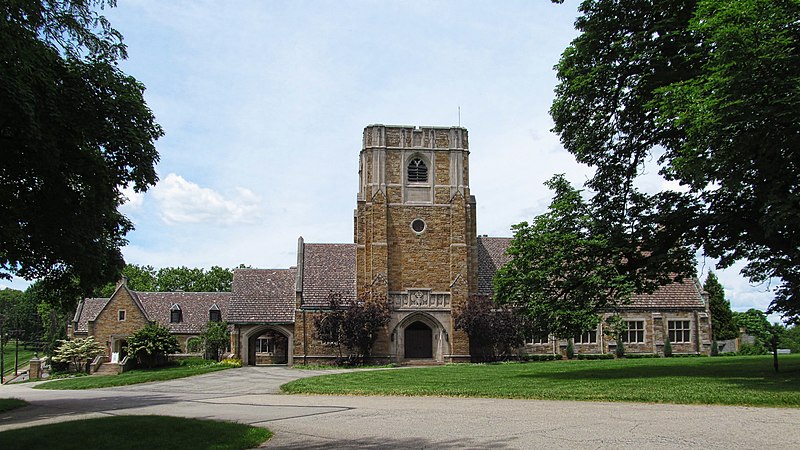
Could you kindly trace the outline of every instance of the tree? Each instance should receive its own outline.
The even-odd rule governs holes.
[[[781,280],[769,310],[783,315],[794,323],[800,321],[800,230],[795,224],[800,211],[800,151],[800,3],[793,0],[755,0],[743,2],[712,0],[639,1],[635,0],[584,0],[575,26],[581,33],[564,52],[557,67],[559,82],[551,113],[563,144],[579,161],[597,169],[588,186],[597,192],[593,200],[609,230],[609,240],[638,240],[655,253],[687,242],[702,248],[706,255],[719,259],[718,268],[725,268],[740,260],[748,261],[742,273],[756,283],[775,277]],[[644,194],[636,189],[638,176],[651,169],[646,162],[654,161],[664,179],[681,185],[683,189]],[[640,236],[623,232],[642,227],[651,230]]]
[[[87,338],[81,338],[69,340],[60,340],[60,345],[55,351],[52,359],[56,362],[69,363],[77,371],[84,371],[89,372],[89,365],[96,356],[106,353],[102,345],[94,340],[94,337],[90,336]]]
[[[523,315],[506,307],[499,307],[487,296],[474,295],[469,297],[466,302],[458,307],[453,313],[454,328],[466,332],[469,338],[470,346],[470,352],[473,362],[482,362],[503,360],[508,359],[513,351],[523,345],[528,332]]]
[[[752,308],[744,312],[733,312],[733,320],[737,328],[744,328],[747,334],[748,334],[763,342],[765,337],[767,336],[770,325],[765,313],[756,309]]]
[[[739,330],[734,322],[730,304],[725,298],[724,293],[724,289],[713,272],[710,271],[703,286],[708,295],[712,326],[713,340],[723,340],[734,339],[739,336]]]
[[[388,323],[391,316],[389,302],[387,298],[375,295],[368,289],[355,300],[350,303],[342,302],[340,294],[332,293],[329,297],[329,307],[330,311],[324,312],[314,318],[315,330],[317,338],[327,345],[339,347],[339,356],[342,356],[342,348],[348,349],[350,362],[356,364],[367,364],[372,348],[380,332]]]
[[[128,263],[122,270],[122,275],[126,277],[128,287],[134,291],[151,292],[173,292],[177,291],[192,292],[230,292],[232,288],[233,273],[231,269],[213,266],[207,271],[201,268],[173,267],[166,267],[157,270],[150,265],[142,266]],[[116,288],[116,283],[109,283],[94,291],[96,297],[110,297]]]
[[[210,357],[218,361],[227,347],[230,341],[230,334],[227,322],[213,322],[209,321],[206,325],[204,330],[200,336],[204,345],[206,358]]]
[[[573,336],[596,327],[599,322],[598,309],[612,309],[628,301],[638,285],[642,287],[645,282],[619,270],[625,263],[624,253],[615,248],[597,228],[593,211],[583,199],[580,192],[572,187],[563,175],[557,175],[545,183],[555,194],[547,212],[535,218],[532,224],[525,222],[513,226],[514,237],[507,251],[512,259],[497,271],[494,280],[495,301],[500,305],[507,305],[518,309],[525,314],[531,329],[561,337]]]
[[[150,368],[166,364],[168,354],[177,353],[180,349],[177,338],[169,332],[167,328],[153,321],[151,321],[141,329],[129,336],[127,340],[128,344],[128,351],[131,356],[135,357],[138,364],[144,367]]]
[[[115,278],[123,263],[120,247],[125,244],[125,234],[134,227],[117,209],[125,200],[122,189],[129,188],[141,192],[158,181],[154,166],[159,157],[153,142],[164,134],[143,98],[144,86],[120,70],[117,63],[126,56],[122,37],[96,9],[114,5],[114,0],[34,1],[3,2],[0,9],[0,139],[4,153],[0,167],[0,279],[15,275],[27,279],[46,279],[53,283],[76,284],[84,295],[96,286]]]

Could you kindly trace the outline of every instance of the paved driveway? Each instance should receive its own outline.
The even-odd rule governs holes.
[[[301,371],[278,367],[246,367],[185,379],[116,388],[81,391],[50,391],[32,390],[29,385],[0,387],[0,397],[19,397],[32,402],[31,406],[0,415],[0,430],[56,421],[124,414],[158,414],[237,421],[270,428],[276,436],[264,445],[270,448],[673,448],[796,448],[800,447],[800,410],[790,409],[515,400],[403,397],[371,397],[301,396],[277,394],[279,385],[293,379],[331,371]]]

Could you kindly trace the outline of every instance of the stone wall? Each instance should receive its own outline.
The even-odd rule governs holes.
[[[147,320],[144,314],[134,300],[127,288],[123,287],[116,291],[104,308],[97,316],[95,320],[88,323],[88,335],[94,336],[95,340],[106,346],[106,356],[111,357],[112,350],[111,345],[112,341],[124,338],[132,334],[136,331],[142,328],[147,324]],[[118,320],[118,315],[120,310],[125,310],[125,321]]]

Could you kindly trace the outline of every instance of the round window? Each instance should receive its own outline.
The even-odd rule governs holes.
[[[426,225],[424,221],[420,219],[416,219],[411,223],[411,227],[416,233],[420,233],[424,231],[426,227]]]

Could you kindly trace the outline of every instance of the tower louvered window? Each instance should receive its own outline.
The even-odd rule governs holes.
[[[408,182],[412,183],[417,182],[427,182],[428,178],[428,170],[423,160],[416,158],[411,160],[408,166]]]

